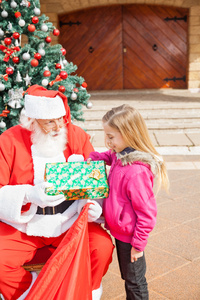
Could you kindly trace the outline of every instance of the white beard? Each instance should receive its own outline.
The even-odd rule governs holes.
[[[47,134],[43,132],[39,125],[35,122],[34,121],[32,136],[31,135],[32,142],[36,149],[38,154],[45,157],[51,157],[56,156],[65,150],[67,142],[67,131],[66,127],[62,127],[59,132],[52,131],[48,133]]]

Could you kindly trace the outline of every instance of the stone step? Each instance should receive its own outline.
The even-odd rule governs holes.
[[[197,132],[191,132],[191,131],[187,133],[185,132],[177,132],[172,130],[170,131],[162,131],[164,130],[154,132],[150,130],[149,131],[150,137],[155,147],[156,146],[160,146],[158,147],[165,146],[184,146],[188,147],[192,146],[200,146],[200,136],[199,131]],[[94,147],[101,147],[105,146],[105,141],[104,132],[102,131],[87,131],[91,138],[91,141]]]
[[[145,120],[147,126],[149,130],[166,130],[173,129],[177,130],[178,129],[182,130],[187,129],[200,129],[200,118],[196,118],[195,120],[193,119],[159,119]],[[85,130],[101,131],[102,129],[102,124],[100,120],[87,120],[89,121],[81,122],[75,122],[73,123],[79,126]]]
[[[79,126],[88,131],[101,131],[102,127],[101,120],[104,114],[113,107],[126,103],[138,109],[145,120],[147,125],[148,129],[153,131],[158,130],[194,130],[200,129],[200,97],[192,98],[192,101],[172,101],[174,102],[159,100],[161,101],[154,101],[128,100],[117,99],[115,93],[115,98],[111,99],[109,94],[103,93],[94,93],[91,97],[90,101],[93,103],[93,107],[91,109],[83,108],[83,117],[85,120],[85,122],[74,122]],[[138,93],[132,93],[131,97],[135,96]],[[148,94],[140,93],[140,97]],[[106,99],[101,99],[104,97]],[[122,95],[118,95],[121,97]],[[98,100],[95,98],[99,98]]]
[[[144,118],[154,145],[159,147],[164,146],[182,146],[191,147],[200,145],[200,94],[192,94],[187,90],[147,91],[131,91],[120,91],[92,92],[90,100],[93,105],[91,109],[83,108],[83,117],[86,122],[73,122],[81,127],[89,133],[94,147],[104,147],[104,134],[101,119],[106,112],[112,108],[124,104],[128,104],[138,109]]]
[[[174,111],[175,110],[183,110],[183,111],[200,109],[200,99],[199,102],[179,103],[159,103],[154,103],[156,102],[148,103],[140,103],[132,101],[119,101],[121,102],[115,101],[114,100],[112,104],[110,100],[109,101],[105,102],[104,100],[102,104],[100,100],[98,101],[91,101],[93,105],[92,109],[88,109],[84,107],[83,106],[83,111],[91,111],[89,110],[96,111],[107,111],[114,107],[119,106],[123,104],[128,104],[134,107],[140,111],[146,111],[153,110],[151,111],[166,110],[166,111],[170,110]]]
[[[140,109],[140,112],[144,119],[158,119],[162,118],[167,119],[190,119],[191,121],[196,119],[200,119],[200,108],[195,108],[197,109],[191,108],[193,109],[161,109],[151,110],[153,109],[146,110]],[[101,120],[104,114],[105,114],[107,110],[108,109],[104,110],[100,106],[98,110],[96,110],[96,106],[94,110],[84,111],[83,119],[88,120]]]

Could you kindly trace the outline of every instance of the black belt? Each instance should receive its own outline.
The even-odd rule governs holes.
[[[61,213],[62,213],[76,200],[68,200],[70,201],[65,201],[58,205],[54,207],[47,207],[43,208],[39,207],[38,208],[36,212],[36,214],[43,215],[51,215]]]

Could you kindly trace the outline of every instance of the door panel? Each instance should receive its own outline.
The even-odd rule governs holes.
[[[132,67],[129,62],[134,55],[135,65],[140,65],[144,76],[142,76],[143,82],[143,88],[158,88],[165,87],[167,85],[174,88],[187,88],[186,80],[171,80],[167,81],[164,79],[181,78],[185,78],[182,76],[186,76],[187,54],[187,24],[183,21],[165,21],[164,18],[175,16],[179,17],[186,14],[188,10],[183,10],[181,15],[176,9],[170,9],[166,10],[162,7],[141,5],[125,5],[123,8],[123,43],[125,47],[130,46],[130,49],[124,55],[124,88],[130,88],[131,84],[134,86],[135,75],[132,81],[130,76]],[[141,78],[141,73],[138,73]]]
[[[141,18],[145,23],[146,31],[150,32],[152,36],[151,37],[153,40],[155,37],[155,41],[159,43],[160,50],[162,50],[161,54],[168,62],[172,61],[174,66],[174,63],[179,61],[178,67],[182,67],[180,63],[182,61],[178,59],[180,55],[182,59],[183,52],[187,54],[187,45],[179,35],[176,31],[176,28],[171,29],[168,23],[164,20],[168,14],[162,9],[163,13],[160,12],[161,8],[154,8],[153,13],[151,7],[147,7],[144,9],[140,8],[141,12]]]
[[[88,90],[115,89],[123,89],[123,84],[122,69],[123,65],[122,60],[122,34],[121,11],[121,6],[117,6],[113,7],[103,7],[87,10],[64,16],[59,19],[63,22],[68,22],[70,21],[75,22],[79,21],[81,24],[78,26],[61,26],[61,33],[62,41],[59,42],[66,48],[67,52],[66,57],[68,61],[71,61],[78,66],[77,74],[84,77],[88,85]]]
[[[126,12],[126,17],[123,24],[124,32],[124,38],[123,43],[128,49],[124,56],[124,88],[128,88],[126,84],[127,77],[127,71],[131,72],[133,66],[129,64],[129,61],[132,61],[134,56],[133,63],[140,68],[140,73],[136,72],[140,78],[142,77],[141,72],[143,75],[143,88],[148,88],[148,86],[155,88],[163,83],[163,82],[157,74],[162,74],[165,76],[164,66],[167,62],[160,57],[160,55],[152,50],[152,43],[149,42],[151,35],[149,38],[149,33],[143,34],[145,27],[128,13],[130,12]],[[159,58],[160,60],[160,64],[156,63]],[[129,80],[131,83],[131,79],[129,75]]]

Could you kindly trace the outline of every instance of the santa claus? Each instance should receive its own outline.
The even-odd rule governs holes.
[[[25,98],[25,110],[20,120],[21,124],[6,130],[0,137],[0,254],[0,291],[6,300],[20,300],[25,299],[37,277],[36,273],[27,271],[21,266],[32,260],[37,250],[47,246],[58,247],[65,234],[78,217],[84,205],[89,201],[88,220],[89,243],[91,264],[92,290],[92,299],[100,299],[102,292],[101,280],[107,270],[112,258],[113,244],[109,236],[97,221],[102,212],[101,206],[97,201],[91,200],[65,201],[64,195],[48,196],[45,192],[44,171],[46,162],[64,162],[73,160],[81,159],[87,159],[93,148],[89,140],[88,134],[78,127],[71,123],[70,112],[66,96],[58,91],[51,91],[37,85],[28,88]]]

